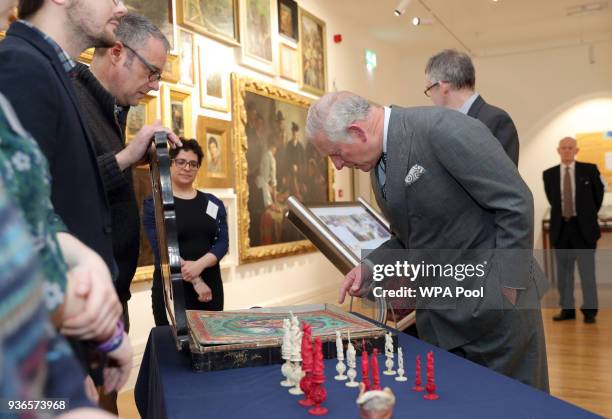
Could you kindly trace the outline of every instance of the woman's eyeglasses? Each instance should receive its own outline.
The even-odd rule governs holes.
[[[197,169],[201,166],[200,165],[197,161],[190,161],[183,159],[174,159],[172,160],[177,168],[184,169],[190,168],[191,169]]]

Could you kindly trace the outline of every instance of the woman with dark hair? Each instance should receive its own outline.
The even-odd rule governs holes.
[[[222,311],[224,302],[223,287],[219,263],[228,250],[228,233],[225,208],[221,200],[211,194],[196,190],[193,185],[204,156],[202,149],[195,139],[181,139],[183,146],[170,150],[171,165],[170,169],[176,216],[177,235],[181,260],[186,309]],[[154,203],[152,197],[144,199],[143,210],[143,224],[155,256],[155,267],[152,291],[152,304],[156,326],[168,324],[163,294],[163,287],[159,263],[159,253],[156,232]]]

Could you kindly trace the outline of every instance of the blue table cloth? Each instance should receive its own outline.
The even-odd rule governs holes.
[[[136,404],[143,419],[170,418],[174,419],[191,418],[231,419],[313,418],[297,402],[302,396],[292,396],[279,383],[283,378],[278,365],[200,373],[192,371],[188,354],[177,352],[170,327],[152,328],[141,366],[135,390]],[[382,374],[385,358],[379,354],[381,387],[390,386],[397,399],[393,418],[485,418],[489,419],[514,418],[598,418],[598,416],[540,391],[399,332],[399,341],[404,353],[404,364],[409,381],[400,383]],[[358,418],[356,401],[358,389],[345,387],[344,381],[334,381],[336,360],[326,360],[325,365],[327,400],[323,405],[329,409],[328,418]],[[423,400],[423,393],[412,392],[416,355],[420,353],[422,362],[422,380],[426,381],[425,366],[426,355],[429,350],[434,350],[437,392],[441,398],[435,401]],[[359,381],[361,356],[358,349],[357,366]]]

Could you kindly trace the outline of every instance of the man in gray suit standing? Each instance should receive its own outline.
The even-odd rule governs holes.
[[[421,339],[547,392],[548,378],[545,345],[539,299],[545,287],[545,281],[531,255],[533,244],[533,202],[531,193],[516,169],[487,128],[476,120],[443,108],[384,108],[371,105],[367,100],[347,91],[326,94],[309,109],[305,135],[321,155],[330,157],[336,168],[350,167],[369,172],[378,203],[391,225],[394,237],[370,254],[367,262],[347,274],[340,290],[340,304],[347,294],[361,297],[370,293],[372,282],[369,267],[385,251],[419,252],[434,249],[452,249],[459,253],[476,251],[488,261],[486,276],[477,286],[485,288],[482,298],[456,298],[451,309],[417,309],[417,327]],[[516,254],[529,255],[516,260]]]
[[[424,93],[429,97],[435,105],[455,110],[479,120],[488,127],[492,134],[501,144],[509,158],[518,166],[519,152],[519,140],[517,130],[512,119],[507,112],[500,108],[488,104],[475,90],[476,79],[474,66],[471,59],[467,54],[454,50],[447,49],[431,57],[427,63],[425,71],[427,84]]]

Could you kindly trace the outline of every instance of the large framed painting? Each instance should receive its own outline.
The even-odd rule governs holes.
[[[126,141],[129,143],[136,133],[145,125],[153,124],[158,117],[157,112],[158,108],[157,103],[158,97],[147,95],[142,99],[138,105],[131,108],[128,114],[126,129]],[[152,280],[154,267],[154,256],[141,222],[140,229],[140,242],[138,264],[137,270],[133,282],[146,281]],[[142,216],[142,208],[144,199],[152,195],[150,173],[148,163],[132,168],[133,183],[139,212]]]
[[[319,95],[323,95],[326,90],[327,80],[326,57],[327,52],[326,47],[326,25],[323,21],[301,8],[300,9],[300,67],[301,71],[300,80],[300,87],[305,91]]]
[[[166,37],[170,43],[172,51],[175,49],[174,32],[172,5],[172,0],[124,0],[123,2],[126,6],[128,11],[137,13],[145,16],[150,19],[153,24],[159,28]]]
[[[299,41],[298,10],[298,6],[296,0],[278,0],[278,16],[279,34],[284,38],[296,43]]]
[[[180,28],[178,32],[178,37],[180,48],[179,52],[180,60],[180,83],[186,85],[191,86],[195,86],[195,50],[194,35],[191,33]]]
[[[232,188],[233,158],[231,135],[231,125],[230,121],[223,120],[199,116],[197,122],[197,140],[204,151],[205,157],[201,168],[196,179],[196,187],[201,188]]]
[[[162,123],[173,131],[178,136],[186,138],[193,138],[192,109],[192,103],[191,92],[189,89],[173,85],[164,84],[161,89],[162,107]]]
[[[200,91],[200,106],[205,108],[223,112],[228,112],[230,109],[230,74],[226,67],[226,63],[230,61],[228,57],[223,57],[227,49],[218,44],[212,44],[211,41],[198,47],[199,55],[199,73],[200,81],[199,85]]]
[[[242,40],[241,47],[239,53],[239,62],[243,65],[264,73],[272,75],[276,75],[277,71],[277,57],[278,55],[277,44],[278,35],[277,30],[277,13],[275,0],[241,0],[240,13],[240,17]]]
[[[317,153],[313,146],[306,142],[303,134],[308,108],[311,104],[311,99],[266,83],[232,74],[233,114],[233,132],[236,154],[236,189],[238,197],[238,226],[240,263],[245,263],[315,250],[313,245],[302,237],[299,232],[285,216],[288,196],[294,195],[303,203],[326,203],[333,200],[333,174],[331,162]]]
[[[612,185],[612,130],[608,131],[604,131],[584,133],[576,133],[577,145],[579,149],[579,160],[597,165],[599,171],[602,177],[606,179],[608,185]]]
[[[203,35],[219,40],[230,45],[239,45],[238,8],[238,0],[177,0],[177,20],[179,24],[184,26]]]

